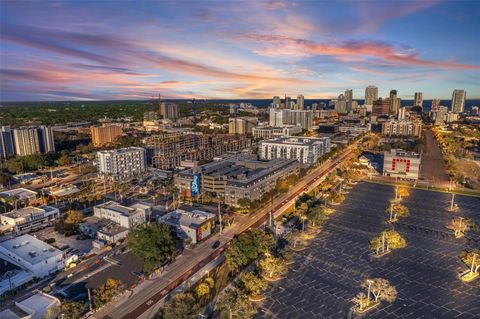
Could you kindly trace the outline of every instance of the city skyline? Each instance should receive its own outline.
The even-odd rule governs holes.
[[[1,2],[0,101],[148,99],[161,93],[166,98],[253,99],[269,99],[276,94],[282,97],[285,93],[293,98],[302,93],[306,99],[333,99],[347,89],[353,89],[354,98],[363,99],[366,86],[373,85],[379,87],[378,96],[386,97],[392,89],[397,90],[399,99],[413,100],[415,92],[422,92],[425,100],[435,99],[450,100],[455,89],[466,90],[468,99],[480,99],[480,58],[477,53],[480,48],[476,33],[479,28],[480,3],[473,1],[432,1],[387,3],[376,1],[299,2],[279,1],[243,1],[242,5],[211,1],[202,3],[185,1],[177,3],[166,1],[136,5],[132,2],[50,2],[46,3],[26,2]]]

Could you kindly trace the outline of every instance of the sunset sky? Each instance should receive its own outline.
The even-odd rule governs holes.
[[[383,97],[392,88],[398,89],[400,98],[411,99],[415,91],[424,91],[426,99],[436,98],[449,99],[453,89],[466,89],[468,98],[480,98],[480,1],[273,1],[161,1],[155,2],[87,1],[1,1],[0,94],[1,101],[45,100],[144,99],[160,93],[168,98],[270,98],[274,95],[303,95],[307,98],[333,98],[348,88],[354,89],[354,98],[363,98],[365,86],[372,84],[378,86]]]

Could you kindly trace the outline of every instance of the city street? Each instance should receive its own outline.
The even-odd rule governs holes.
[[[350,191],[345,202],[340,206],[323,227],[318,237],[302,252],[298,253],[285,278],[270,285],[256,318],[353,318],[357,316],[350,311],[352,297],[361,291],[360,283],[367,278],[385,278],[395,286],[398,292],[398,299],[392,304],[383,303],[367,314],[367,318],[477,318],[480,310],[480,282],[463,283],[455,276],[467,268],[457,256],[463,249],[469,247],[480,248],[480,237],[478,233],[468,233],[465,239],[457,239],[444,227],[453,214],[471,218],[480,223],[480,197],[456,196],[460,210],[455,213],[448,212],[450,194],[411,189],[412,195],[402,202],[410,209],[410,217],[402,219],[396,229],[406,238],[407,246],[378,259],[370,257],[369,240],[389,226],[385,223],[387,217],[384,211],[390,199],[394,197],[394,187],[369,183],[360,183]]]
[[[420,181],[425,181],[429,182],[432,186],[443,187],[448,187],[450,181],[448,175],[446,174],[444,161],[442,152],[438,142],[433,135],[432,131],[429,129],[425,129],[424,132],[425,139],[425,143],[423,147],[422,160],[422,164],[420,168],[420,173],[419,175]]]

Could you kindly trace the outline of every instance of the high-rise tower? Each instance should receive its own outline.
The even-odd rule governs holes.
[[[451,111],[454,113],[462,113],[464,110],[465,101],[466,97],[466,92],[465,90],[461,90],[455,89],[453,92],[452,96],[451,107]]]
[[[378,87],[371,85],[369,86],[367,86],[365,90],[365,100],[364,104],[372,106],[375,103],[373,102],[378,100]]]

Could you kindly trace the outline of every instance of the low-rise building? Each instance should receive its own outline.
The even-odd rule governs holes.
[[[211,235],[214,227],[214,223],[216,216],[213,214],[199,210],[187,211],[180,209],[178,209],[168,213],[160,218],[159,222],[166,224],[175,228],[179,236],[185,240],[190,239],[191,243],[194,244]]]
[[[41,279],[63,269],[64,267],[64,259],[63,252],[30,235],[26,235],[18,236],[11,239],[0,242],[0,262],[4,265],[8,264],[13,265],[10,269],[6,279],[1,274],[0,289],[0,295],[7,291],[15,289],[35,278]]]
[[[411,152],[407,152],[403,150],[399,149],[393,149],[390,151],[384,152],[383,176],[397,177],[405,179],[413,180],[417,180],[419,175],[421,160],[421,155],[417,153]]]
[[[59,308],[61,304],[59,299],[51,295],[46,294],[41,292],[37,292],[37,293],[21,301],[16,301],[14,306],[10,307],[10,308],[0,312],[0,318],[5,319],[34,319],[55,318],[48,315],[51,313],[58,315],[60,311]]]
[[[146,211],[137,207],[129,207],[121,205],[113,201],[111,201],[98,205],[94,207],[94,216],[100,218],[108,219],[125,228],[129,229],[146,223]]]
[[[129,180],[146,172],[146,151],[144,148],[136,147],[129,147],[120,149],[101,151],[97,152],[97,166],[98,174],[106,178],[111,178],[114,180]]]
[[[32,206],[14,210],[4,214],[0,215],[0,221],[2,225],[8,225],[17,234],[22,234],[37,230],[51,225],[61,215],[57,208],[51,206],[31,207]]]
[[[262,141],[259,144],[259,154],[261,159],[268,160],[280,158],[285,159],[295,159],[302,164],[309,165],[315,164],[321,156],[330,151],[330,138],[326,137],[321,138],[299,137],[283,137],[274,139]]]
[[[399,121],[395,120],[391,120],[383,123],[382,126],[382,135],[385,136],[411,137],[420,137],[422,133],[422,123],[419,121],[407,121],[403,120]]]
[[[293,135],[302,133],[302,129],[301,125],[286,125],[282,127],[259,126],[257,126],[252,129],[253,137],[256,139],[269,139],[277,137],[287,136],[291,136]]]
[[[15,202],[26,205],[35,203],[36,200],[38,196],[38,193],[24,188],[15,188],[17,189],[8,190],[0,192],[0,201],[1,201],[5,203],[13,203]]]
[[[229,205],[236,206],[239,199],[243,198],[247,198],[253,201],[258,200],[266,193],[274,188],[278,179],[298,172],[299,168],[299,162],[293,159],[277,159],[269,161],[260,161],[245,155],[229,157],[191,169],[180,172],[175,178],[175,184],[181,192],[188,196],[196,196],[203,192],[211,192],[225,198],[225,203]]]
[[[338,125],[338,131],[342,133],[349,133],[355,135],[357,135],[365,133],[370,131],[371,129],[371,124],[369,123],[363,124],[365,125],[360,124],[342,123]]]

